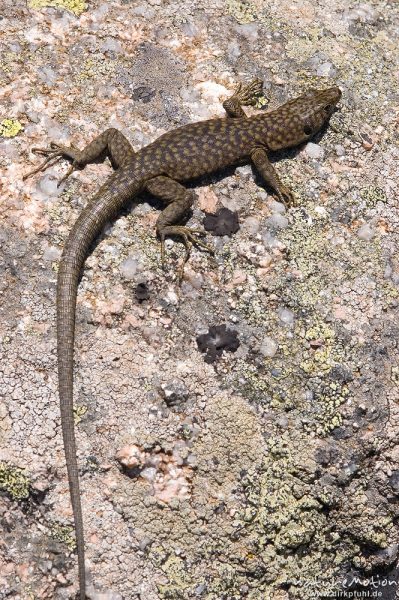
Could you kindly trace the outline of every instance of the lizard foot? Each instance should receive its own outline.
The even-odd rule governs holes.
[[[263,82],[260,78],[256,78],[251,82],[244,86],[240,83],[237,88],[234,95],[239,101],[241,105],[246,106],[252,106],[256,104],[259,97],[262,93],[263,89]]]
[[[286,186],[282,185],[280,185],[278,190],[276,190],[277,195],[279,199],[285,206],[287,208],[291,207],[296,206],[297,203],[294,195]]]
[[[163,228],[159,235],[161,240],[161,260],[163,268],[165,268],[165,240],[166,236],[174,236],[181,237],[185,246],[185,256],[181,265],[178,271],[178,279],[180,283],[183,277],[184,267],[190,255],[191,249],[193,244],[213,254],[214,254],[214,250],[197,238],[194,234],[203,236],[206,233],[202,230],[193,229],[183,226],[168,226]]]
[[[73,160],[73,163],[66,173],[58,183],[58,187],[74,170],[78,169],[78,163],[80,152],[77,148],[60,145],[52,141],[49,148],[32,148],[32,152],[45,156],[47,158],[37,168],[25,174],[22,178],[24,180],[33,175],[41,171],[45,170],[48,166],[52,166],[65,157]]]

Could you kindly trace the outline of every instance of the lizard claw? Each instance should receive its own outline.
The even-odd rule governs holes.
[[[58,183],[57,186],[58,188],[64,180],[75,170],[77,169],[77,162],[79,150],[72,146],[68,147],[52,142],[50,144],[50,148],[32,148],[33,153],[46,156],[46,159],[35,169],[23,175],[22,179],[24,180],[33,175],[44,170],[50,166],[52,166],[64,157],[74,160],[73,163],[66,173]]]
[[[198,239],[193,234],[201,235],[202,236],[206,235],[203,230],[191,229],[185,226],[177,226],[170,226],[164,227],[160,233],[161,245],[161,260],[163,268],[165,268],[165,237],[170,235],[182,238],[185,248],[185,256],[181,265],[178,271],[178,280],[180,284],[183,277],[185,263],[188,261],[192,246],[195,245],[209,252],[213,255],[214,251],[212,248]]]
[[[263,82],[260,78],[256,78],[251,82],[244,86],[240,83],[237,88],[234,95],[236,96],[242,106],[252,106],[256,104],[260,95],[262,94],[263,88]]]
[[[60,187],[63,182],[76,170],[77,170],[77,167],[75,163],[73,163],[63,177],[59,180],[57,184],[57,188]]]
[[[29,177],[41,171],[45,170],[46,167],[52,166],[58,162],[62,157],[62,153],[53,151],[48,154],[46,159],[36,168],[22,176],[23,181]],[[38,150],[40,149],[32,149],[32,151]]]
[[[277,195],[279,199],[285,206],[287,208],[291,207],[296,205],[296,200],[294,194],[286,187],[282,185],[281,184],[279,188],[277,191]]]

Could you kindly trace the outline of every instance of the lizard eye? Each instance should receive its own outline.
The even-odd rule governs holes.
[[[328,104],[324,106],[324,110],[327,112],[331,112],[330,111],[332,107],[331,104]]]
[[[310,126],[309,125],[305,125],[303,129],[303,130],[305,134],[306,135],[310,135],[312,134],[312,130]]]

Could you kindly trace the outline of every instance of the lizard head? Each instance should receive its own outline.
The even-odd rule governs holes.
[[[281,127],[284,126],[284,135],[279,135],[277,144],[270,143],[271,150],[291,147],[305,142],[318,132],[329,120],[331,116],[335,111],[342,94],[341,89],[335,86],[323,90],[311,89],[304,94],[288,102],[280,108]]]
[[[336,106],[342,95],[340,88],[336,87],[333,87],[322,90],[312,89],[297,100],[301,100],[301,105],[300,112],[303,123],[303,132],[306,139],[319,131],[329,120],[331,116],[336,110]]]

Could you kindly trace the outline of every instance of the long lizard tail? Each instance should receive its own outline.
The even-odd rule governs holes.
[[[75,323],[75,311],[79,276],[90,247],[105,225],[140,189],[140,183],[120,171],[114,174],[99,191],[80,215],[73,228],[65,245],[59,268],[57,287],[57,343],[59,391],[62,431],[71,500],[73,510],[78,560],[80,600],[86,600],[86,588],[84,536],[74,425],[73,402],[73,362]]]
[[[57,288],[57,340],[58,362],[59,392],[62,430],[71,501],[73,511],[78,561],[80,593],[80,600],[85,600],[86,579],[85,572],[84,537],[76,448],[73,407],[73,357],[76,298],[80,268],[73,266],[64,252],[59,268]]]

